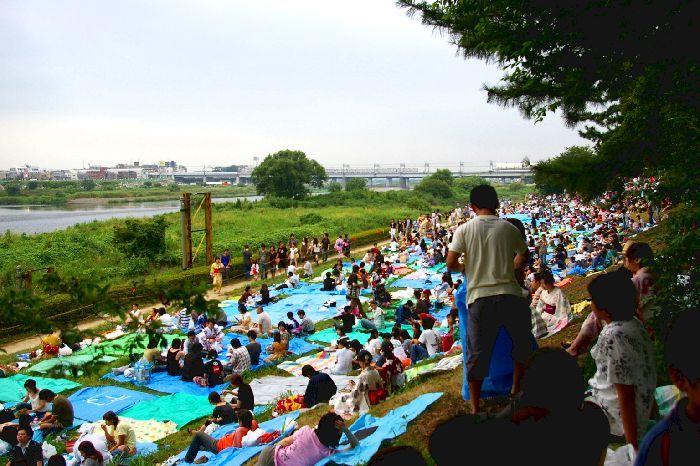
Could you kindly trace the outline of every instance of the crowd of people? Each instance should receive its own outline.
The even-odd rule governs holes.
[[[567,464],[602,464],[609,444],[629,444],[637,454],[637,464],[680,464],[695,451],[700,420],[700,364],[684,344],[692,345],[692,335],[700,330],[699,311],[693,310],[682,315],[666,342],[666,359],[673,383],[686,395],[667,417],[648,430],[655,417],[656,355],[646,322],[653,311],[654,253],[649,245],[629,239],[631,235],[659,221],[664,212],[631,196],[616,198],[610,195],[592,204],[564,196],[533,196],[521,203],[500,203],[493,187],[483,185],[472,189],[469,206],[389,222],[389,245],[380,249],[376,244],[352,259],[347,234],[332,243],[328,235],[297,241],[294,235],[276,247],[262,244],[255,255],[246,244],[242,255],[247,278],[266,279],[282,273],[287,277],[276,289],[295,288],[335,251],[337,261],[320,277],[319,290],[344,292],[346,303],[332,316],[337,338],[325,351],[334,354],[336,363],[324,371],[304,364],[300,374],[308,380],[302,407],[323,405],[330,409],[314,429],[305,427],[262,450],[258,465],[309,465],[338,451],[341,435],[346,435],[352,448],[360,444],[343,422],[390,397],[406,383],[406,369],[425,359],[464,348],[470,412],[441,424],[430,438],[430,453],[439,465],[465,461],[451,451],[456,443],[467,437],[476,445],[471,460],[504,464],[532,456],[540,462],[558,464],[565,455]],[[272,441],[279,432],[262,432],[254,415],[255,395],[243,376],[260,363],[263,349],[257,338],[272,338],[264,363],[273,364],[288,356],[291,339],[313,337],[317,326],[302,308],[274,326],[264,307],[274,301],[267,282],[256,292],[248,285],[238,300],[238,316],[232,323],[224,311],[213,317],[179,309],[170,315],[162,306],[145,315],[135,303],[128,317],[143,326],[154,325],[160,332],[180,332],[187,337],[173,339],[167,349],[151,339],[139,362],[187,381],[211,388],[228,382],[235,388],[209,394],[212,413],[199,429],[194,430],[184,462],[205,462],[200,450],[216,454],[229,447],[246,447],[251,437]],[[20,442],[12,454],[33,461],[38,452],[31,439],[31,421],[46,431],[58,431],[74,422],[69,400],[26,380],[26,397],[15,408],[21,422],[0,424],[0,435]],[[506,409],[485,417],[481,394],[501,327],[506,330],[512,342],[513,379]],[[74,447],[86,465],[104,465],[111,456],[136,454],[133,433],[110,411],[103,416],[104,442],[89,438]],[[536,340],[558,332],[572,321],[572,308],[564,290],[573,275],[596,274],[588,286],[591,310],[575,339],[557,348],[536,349]],[[438,285],[414,290],[398,304],[385,287],[397,270],[418,254],[421,267],[430,268],[444,263],[447,269]],[[228,249],[210,268],[214,287],[217,292],[232,263]],[[371,464],[391,464],[392,458],[419,458],[404,449],[381,451]],[[589,349],[596,369],[586,384],[576,359]],[[339,391],[332,376],[357,374],[347,388]],[[211,435],[218,426],[238,423],[233,432],[217,439]],[[534,442],[547,439],[550,455],[534,456]],[[465,307],[459,308],[456,296],[464,282],[468,283]],[[248,343],[232,337],[229,348],[223,348],[225,332],[246,336]],[[357,332],[369,334],[365,344],[349,336]],[[637,182],[629,190],[654,189],[647,183]],[[449,309],[444,321],[433,314],[445,306]]]

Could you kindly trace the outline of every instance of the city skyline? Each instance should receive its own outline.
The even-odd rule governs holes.
[[[291,4],[284,2],[184,2],[130,1],[108,4],[71,0],[58,4],[44,0],[9,1],[0,9],[0,38],[7,46],[0,57],[0,169],[27,164],[54,169],[97,165],[110,166],[136,160],[146,164],[169,159],[189,167],[254,164],[254,160],[283,149],[301,150],[325,166],[389,164],[480,165],[496,162],[517,162],[528,156],[533,162],[556,155],[569,146],[585,144],[574,129],[567,128],[557,114],[537,123],[523,119],[516,110],[487,103],[483,83],[495,84],[503,73],[496,66],[461,58],[449,39],[423,26],[418,18],[410,18],[391,1],[345,3],[312,1]]]

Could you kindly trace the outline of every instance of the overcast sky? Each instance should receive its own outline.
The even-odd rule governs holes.
[[[255,158],[287,148],[300,150],[325,165],[417,164],[474,166],[492,162],[519,161],[527,155],[534,161],[555,155],[571,145],[584,144],[575,131],[565,127],[558,115],[537,124],[522,118],[517,110],[486,103],[483,83],[496,83],[503,73],[495,66],[459,57],[446,37],[422,25],[418,17],[410,18],[390,0],[340,1],[129,0],[113,1],[71,0],[2,0],[0,10],[0,168],[29,164],[49,168],[81,168],[85,163],[112,165],[120,162],[173,160],[192,168],[208,165],[251,164]]]

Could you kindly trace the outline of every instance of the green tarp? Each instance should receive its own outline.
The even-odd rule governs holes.
[[[6,403],[13,402],[18,402],[22,400],[26,393],[24,386],[24,382],[28,379],[36,380],[38,389],[49,389],[56,393],[58,393],[82,386],[75,382],[65,379],[55,379],[39,377],[30,377],[18,374],[7,378],[0,379],[0,402]]]
[[[79,355],[96,355],[121,356],[129,355],[131,351],[136,354],[143,353],[147,346],[148,342],[148,336],[144,334],[131,333],[114,340],[101,343],[96,346],[91,346],[76,353]],[[185,339],[185,336],[174,334],[166,334],[162,336],[168,341],[168,347],[172,340],[176,338]]]
[[[141,420],[173,421],[180,428],[192,421],[211,414],[214,408],[209,403],[207,397],[191,395],[186,393],[176,393],[171,395],[160,397],[156,399],[143,401],[120,413],[120,416]]]
[[[118,358],[111,356],[97,356],[93,354],[80,354],[78,355],[74,355],[62,357],[57,357],[40,362],[28,368],[27,372],[43,374],[55,371],[61,371],[68,372],[74,367],[80,367],[93,362],[97,362],[101,363],[108,362],[112,362]]]

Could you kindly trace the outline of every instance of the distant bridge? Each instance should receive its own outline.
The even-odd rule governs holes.
[[[370,167],[346,165],[325,167],[329,180],[345,184],[349,179],[358,178],[367,179],[369,186],[396,186],[402,189],[408,189],[412,184],[434,173],[439,169],[449,169],[454,177],[478,176],[492,181],[504,183],[515,182],[531,183],[533,179],[533,173],[529,166],[501,168],[492,164],[488,166],[465,168],[461,163],[459,168],[451,167],[432,167],[427,163],[422,166],[409,166],[405,164],[393,165],[384,165],[376,164]],[[169,179],[182,183],[203,182],[220,182],[227,181],[234,184],[250,184],[253,166],[245,166],[236,172],[195,171],[181,172],[175,172],[164,175]]]

